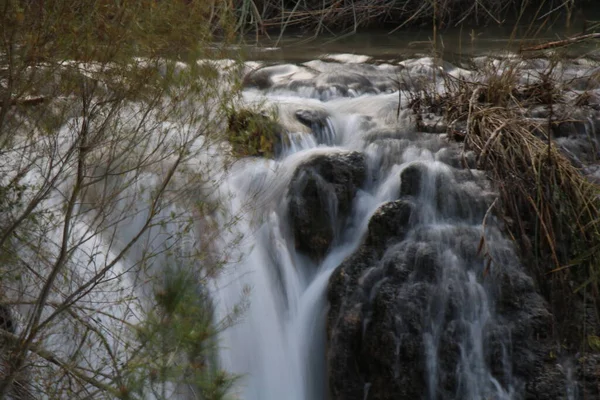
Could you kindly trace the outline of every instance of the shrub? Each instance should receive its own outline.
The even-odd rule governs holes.
[[[223,53],[218,43],[226,45],[234,38],[228,7],[221,1],[88,0],[78,2],[6,0],[0,13],[0,192],[0,307],[4,320],[0,327],[0,397],[95,398],[167,398],[176,391],[193,391],[205,399],[222,398],[232,379],[214,363],[215,334],[233,321],[234,314],[224,321],[212,321],[205,289],[207,280],[222,268],[228,255],[219,253],[213,242],[219,228],[209,223],[215,210],[211,187],[227,160],[206,159],[206,152],[223,139],[226,114],[238,87],[233,70],[211,68],[206,60]],[[161,293],[172,293],[169,277],[185,276],[190,285],[180,288],[183,296],[167,304]],[[193,286],[204,296],[202,301],[190,302]],[[158,337],[169,341],[168,348],[158,347]],[[206,368],[195,368],[198,359],[206,359]],[[151,373],[156,366],[165,367],[156,374]]]

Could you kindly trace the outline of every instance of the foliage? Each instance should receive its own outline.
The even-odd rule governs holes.
[[[226,329],[227,325],[215,325],[211,302],[204,285],[187,271],[178,271],[171,268],[166,272],[163,284],[155,292],[156,307],[150,311],[144,322],[137,327],[137,334],[142,347],[130,364],[125,385],[120,389],[126,391],[128,395],[135,394],[140,398],[145,398],[151,395],[156,398],[172,398],[176,393],[181,395],[186,393],[177,392],[177,387],[192,387],[197,392],[195,397],[206,399],[223,399],[235,381],[224,371],[220,370],[214,358],[216,351],[217,336],[220,330]],[[243,312],[243,308],[236,308],[231,317],[236,317]],[[176,383],[169,389],[163,382]]]
[[[228,113],[228,139],[234,154],[239,157],[254,156],[260,156],[270,158],[274,157],[277,148],[280,143],[282,129],[276,121],[274,117],[255,111],[247,109],[236,110],[232,109]]]
[[[0,198],[0,307],[3,321],[0,330],[0,397],[95,398],[168,398],[175,392],[197,398],[222,399],[233,380],[211,360],[205,368],[193,368],[197,360],[214,358],[217,333],[235,321],[238,309],[221,322],[213,319],[205,283],[225,265],[228,255],[217,246],[220,225],[228,226],[236,217],[224,214],[215,190],[229,160],[209,156],[224,139],[227,111],[238,93],[236,61],[209,61],[221,55],[233,38],[229,6],[221,1],[88,0],[79,2],[4,0],[0,7]],[[180,295],[169,304],[158,293],[171,292],[176,284]]]

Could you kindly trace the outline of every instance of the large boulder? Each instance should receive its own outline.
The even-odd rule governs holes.
[[[437,194],[429,196],[431,205],[425,204],[423,177],[430,172],[425,164],[415,164],[401,173],[400,199],[383,204],[372,216],[363,244],[335,270],[330,279],[327,294],[330,307],[327,319],[328,350],[326,356],[331,400],[406,400],[411,399],[468,400],[494,398],[539,399],[595,398],[599,392],[590,385],[573,391],[577,376],[592,376],[597,360],[590,359],[570,373],[561,365],[563,354],[552,333],[555,322],[547,303],[537,291],[532,278],[526,274],[510,241],[503,237],[493,215],[489,216],[484,233],[480,224],[487,210],[489,199],[465,200],[474,206],[469,215],[455,207],[455,212],[464,222],[460,223],[443,217],[448,211],[438,203],[444,199],[453,202],[452,196],[466,199],[478,195],[464,185],[466,178],[463,171],[443,172],[433,180]],[[429,206],[441,220],[432,221],[424,212]]]
[[[320,155],[313,157],[299,166],[292,177],[289,188],[289,197],[288,210],[297,249],[317,261],[323,258],[329,248],[336,239],[351,209],[352,202],[357,190],[362,184],[366,176],[366,164],[364,156],[357,152]]]

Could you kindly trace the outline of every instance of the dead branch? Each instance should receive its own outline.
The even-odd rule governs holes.
[[[565,39],[562,40],[549,42],[534,46],[522,48],[519,50],[522,52],[543,50],[561,47],[563,47],[584,41],[590,39],[600,39],[600,33],[593,33],[589,34],[580,35]]]
[[[31,345],[28,350],[50,363],[55,365],[78,379],[95,387],[106,393],[113,395],[118,398],[120,398],[119,392],[109,385],[81,372],[70,363],[61,359],[56,355],[38,345]],[[0,337],[16,345],[20,345],[21,341],[20,337],[7,331],[0,329]]]

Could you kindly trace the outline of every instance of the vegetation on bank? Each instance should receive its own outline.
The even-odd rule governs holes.
[[[520,249],[526,268],[536,279],[544,295],[550,302],[558,323],[558,334],[571,345],[586,347],[586,305],[590,301],[600,313],[600,186],[582,173],[581,168],[570,159],[556,142],[556,138],[565,135],[562,130],[573,123],[583,125],[590,123],[559,112],[561,107],[584,110],[588,107],[588,93],[584,91],[573,100],[569,83],[561,81],[560,62],[550,60],[545,71],[530,79],[529,83],[520,83],[522,59],[510,59],[482,68],[478,71],[479,80],[446,77],[444,81],[445,92],[440,95],[434,89],[428,94],[415,97],[410,105],[416,113],[433,112],[442,115],[449,124],[448,133],[451,138],[463,143],[465,152],[473,151],[476,156],[476,168],[485,170],[499,192],[499,201],[494,203],[492,211],[500,217],[506,230]],[[488,259],[488,269],[495,261],[486,251],[485,237],[478,248]],[[530,111],[542,107],[546,112],[543,118],[533,118]],[[591,136],[589,146],[595,146]]]
[[[83,1],[34,1],[6,0],[0,3],[0,254],[0,398],[76,398],[167,399],[179,394],[205,399],[222,399],[233,381],[215,362],[216,335],[233,322],[241,309],[223,317],[215,314],[207,290],[207,281],[216,275],[229,258],[213,244],[219,233],[214,221],[217,213],[225,225],[228,220],[212,195],[226,160],[205,157],[216,143],[223,142],[227,113],[237,94],[236,74],[201,60],[219,57],[235,35],[229,7],[222,1],[87,0]]]
[[[574,13],[581,6],[592,2],[587,0],[409,0],[234,0],[239,28],[248,27],[262,33],[272,30],[281,31],[291,28],[307,29],[316,33],[334,33],[346,29],[355,31],[360,28],[388,26],[393,29],[423,25],[431,26],[432,20],[439,27],[444,26],[455,27],[465,23],[481,25],[492,24],[502,24],[509,20],[515,21],[523,19],[530,23],[532,16],[543,24],[547,24],[548,20],[557,17],[564,17],[567,25]]]
[[[0,13],[0,192],[0,397],[34,397],[41,392],[50,398],[170,398],[175,393],[192,393],[203,399],[222,399],[234,380],[215,363],[216,335],[232,323],[241,309],[217,322],[205,285],[229,259],[215,249],[213,171],[224,166],[203,156],[216,144],[229,139],[235,156],[273,156],[279,143],[279,127],[272,118],[246,110],[232,111],[239,84],[230,76],[197,60],[225,54],[214,43],[230,44],[238,32],[249,27],[259,32],[300,27],[323,33],[329,29],[359,28],[386,21],[398,27],[424,23],[455,25],[468,20],[500,22],[504,14],[521,9],[522,1],[311,0],[157,1],[30,1],[4,0]],[[457,137],[478,154],[480,163],[500,185],[507,226],[527,254],[531,254],[539,281],[547,284],[546,293],[559,289],[567,297],[580,290],[598,296],[600,241],[597,191],[558,150],[548,133],[556,122],[550,116],[546,129],[526,119],[520,110],[528,104],[561,102],[549,75],[540,85],[524,88],[516,84],[517,69],[509,69],[484,85],[463,81],[447,81],[448,94],[430,97],[454,124]],[[577,2],[559,0],[542,2],[544,7],[568,15]],[[133,270],[138,274],[129,292],[118,285]],[[155,247],[154,238],[165,239],[165,247]],[[67,343],[53,341],[64,335]]]

